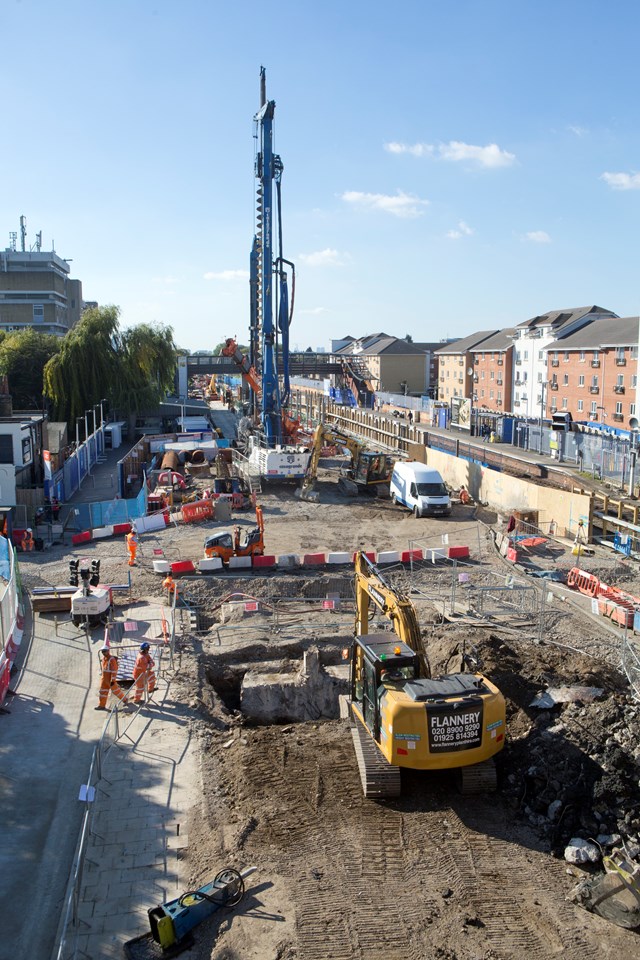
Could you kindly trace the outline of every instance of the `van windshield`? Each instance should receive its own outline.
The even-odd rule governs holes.
[[[433,482],[431,483],[421,483],[417,484],[417,491],[420,496],[428,497],[432,497],[436,496],[443,497],[448,495],[447,486],[441,482]]]

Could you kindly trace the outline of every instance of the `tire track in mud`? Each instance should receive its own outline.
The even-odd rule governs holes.
[[[443,820],[447,825],[445,834],[430,844],[429,851],[433,856],[432,870],[452,887],[460,904],[467,905],[483,924],[483,937],[503,960],[549,960],[553,957],[561,957],[565,960],[598,960],[600,952],[584,942],[573,905],[556,898],[541,886],[523,848],[517,843],[488,834],[483,829],[481,822],[491,823],[493,813],[500,819],[495,807],[485,804],[484,817],[474,817],[477,828],[466,825],[453,808],[443,808],[437,812],[438,826],[431,831],[433,836],[442,832]],[[417,837],[430,833],[427,822],[433,815],[415,817],[407,832],[407,842],[410,846]]]

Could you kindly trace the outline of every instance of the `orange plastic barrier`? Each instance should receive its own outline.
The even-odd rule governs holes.
[[[213,515],[213,502],[208,499],[188,504],[182,505],[182,518],[185,523],[195,522],[211,518]]]

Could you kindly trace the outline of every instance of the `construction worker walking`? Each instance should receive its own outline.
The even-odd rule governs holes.
[[[129,556],[128,563],[129,566],[134,566],[135,564],[138,544],[137,532],[133,528],[126,536],[126,543]]]
[[[135,687],[134,703],[141,703],[146,686],[148,695],[154,692],[156,686],[155,663],[149,652],[150,646],[148,642],[143,642],[140,646],[140,651],[137,656],[133,671],[133,675]]]
[[[119,685],[117,680],[118,668],[118,658],[111,651],[109,647],[105,645],[100,649],[101,667],[101,682],[99,690],[99,705],[93,709],[98,710],[106,710],[109,693],[112,692],[119,700],[125,704],[128,702],[126,697]]]

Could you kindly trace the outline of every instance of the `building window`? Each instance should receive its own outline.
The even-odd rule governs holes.
[[[632,417],[636,415],[636,404],[631,402],[629,412],[630,417]]]
[[[497,395],[497,399],[498,403],[501,403],[502,401],[502,392],[500,391],[498,391]]]
[[[481,372],[481,379],[485,379],[485,371],[484,368]]]
[[[622,402],[618,401],[615,406],[615,411],[616,415],[622,415],[623,411],[623,406]]]
[[[623,374],[619,374],[618,376],[617,374],[616,386],[621,387],[625,386],[624,385],[624,376]]]
[[[563,378],[563,384],[564,386],[568,386],[569,382],[569,378],[568,374],[565,374]]]
[[[615,357],[616,361],[624,361],[625,359],[625,348],[623,347],[617,347],[616,350]]]
[[[583,412],[584,408],[584,401],[582,400],[578,400],[577,403],[577,409],[579,413]]]
[[[636,388],[637,384],[637,374],[636,376],[635,374],[631,376],[631,386],[632,388]]]
[[[569,362],[570,358],[570,353],[569,351],[565,351],[564,356],[564,362]]]
[[[638,347],[634,346],[630,348],[630,355],[631,359],[636,359],[637,361],[638,355]]]
[[[543,361],[544,357],[543,351],[541,349],[538,353],[538,359],[539,361]]]
[[[14,464],[13,453],[13,439],[11,434],[0,434],[0,463],[9,464]]]
[[[597,418],[597,401],[592,401],[591,404],[591,408],[590,412],[592,416],[592,417]]]
[[[567,410],[568,408],[568,402],[567,398],[562,398],[562,408],[563,410]]]
[[[489,398],[493,400],[494,398],[494,393],[493,389],[491,389],[489,394]]]
[[[41,304],[33,304],[33,323],[40,323],[44,321],[44,306]]]
[[[494,370],[491,370],[490,375],[490,379],[493,380],[495,379],[495,374]]]
[[[578,379],[578,386],[580,387],[584,387],[585,385],[585,377],[584,375],[580,375]]]
[[[524,353],[524,359],[525,361],[528,360],[528,350],[525,350]]]
[[[586,355],[584,350],[581,350],[579,354],[579,362],[584,363],[586,360]]]
[[[538,383],[542,383],[543,376],[541,371],[538,374]]]

